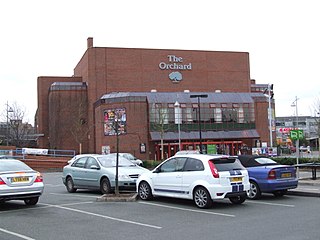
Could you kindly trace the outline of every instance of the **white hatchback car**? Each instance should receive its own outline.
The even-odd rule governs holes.
[[[189,154],[174,156],[166,160],[159,165],[152,171],[144,173],[137,179],[137,188],[138,196],[143,200],[149,200],[156,196],[173,197],[187,199],[193,199],[197,207],[202,208],[208,208],[212,206],[213,200],[228,198],[233,204],[242,204],[246,199],[250,186],[248,173],[237,158],[223,155]]]

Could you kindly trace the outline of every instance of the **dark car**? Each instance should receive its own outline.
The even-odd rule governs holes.
[[[250,186],[250,190],[248,194],[248,199],[258,199],[262,193],[271,193],[277,196],[282,196],[287,193],[287,190],[296,188],[298,185],[298,179],[296,173],[296,169],[294,166],[286,165],[282,165],[269,158],[264,156],[252,155],[240,155],[238,157],[241,162],[243,166],[247,168],[249,175]]]

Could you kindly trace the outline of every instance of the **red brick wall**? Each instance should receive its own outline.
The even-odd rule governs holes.
[[[49,138],[48,140],[49,134],[49,103],[48,99],[49,89],[52,83],[57,82],[81,82],[82,78],[80,77],[46,77],[42,76],[44,77],[38,77],[37,82],[38,102],[37,117],[36,115],[37,123],[37,133],[42,134],[44,134],[44,136],[38,138],[38,143],[39,147],[44,148],[49,148]]]
[[[49,94],[49,127],[50,149],[72,150],[76,150],[76,153],[84,152],[88,152],[88,139],[87,135],[88,129],[87,118],[87,92],[84,90],[72,90],[64,91],[66,90],[58,91],[51,91]],[[80,119],[83,119],[83,122],[80,122]],[[81,143],[81,149],[79,148]]]
[[[148,154],[149,150],[147,147],[146,153],[140,153],[140,143],[144,143],[148,146],[148,137],[149,133],[148,124],[148,114],[146,110],[148,109],[147,103],[145,99],[145,101],[127,102],[110,103],[102,104],[96,108],[95,114],[96,116],[95,122],[96,128],[96,152],[101,154],[102,146],[110,146],[111,152],[116,152],[116,136],[105,136],[103,125],[104,117],[103,112],[108,109],[122,108],[126,108],[127,124],[127,133],[119,136],[119,148],[121,152],[129,152],[133,154],[137,157],[143,159],[150,159]]]

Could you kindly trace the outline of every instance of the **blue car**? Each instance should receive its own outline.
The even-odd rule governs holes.
[[[288,165],[283,165],[279,164],[271,159],[263,156],[247,155],[239,155],[238,157],[244,167],[248,170],[249,176],[250,186],[250,190],[248,194],[248,199],[256,199],[260,198],[262,193],[271,193],[278,197],[282,196],[287,193],[287,190],[296,188],[298,185],[298,179],[296,173],[296,167]]]

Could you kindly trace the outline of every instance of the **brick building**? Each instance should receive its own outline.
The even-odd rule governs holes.
[[[78,152],[98,152],[107,151],[116,152],[117,142],[121,152],[130,152],[142,159],[158,159],[170,156],[179,149],[195,149],[202,145],[204,151],[234,154],[260,145],[264,142],[270,145],[268,111],[269,103],[274,110],[274,100],[263,93],[270,84],[257,84],[250,77],[249,54],[244,52],[198,51],[184,50],[140,49],[93,47],[93,38],[88,38],[86,51],[74,70],[74,75],[70,77],[56,77],[44,76],[38,77],[38,108],[36,116],[37,133],[44,135],[38,139],[38,147],[54,149],[74,149]],[[191,95],[202,95],[193,99]]]

